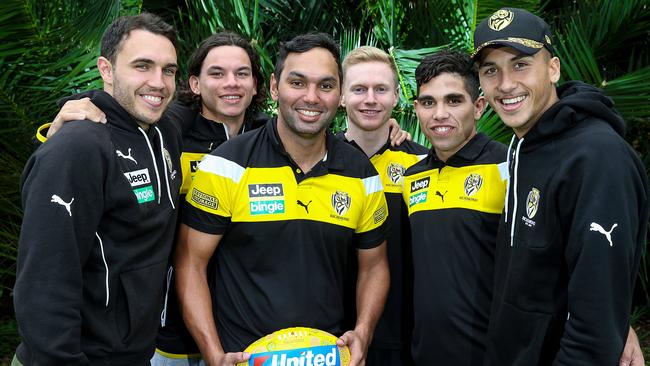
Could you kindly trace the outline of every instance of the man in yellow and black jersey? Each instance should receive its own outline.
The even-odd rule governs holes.
[[[416,70],[418,96],[414,103],[421,129],[433,146],[427,157],[407,170],[404,176],[403,198],[407,207],[411,226],[414,273],[414,308],[415,320],[412,353],[416,365],[481,365],[483,361],[493,283],[495,241],[499,218],[503,208],[506,185],[503,162],[506,158],[506,147],[476,132],[476,122],[481,116],[486,103],[483,97],[479,97],[478,78],[469,56],[454,51],[443,51],[424,58]]]
[[[368,366],[383,365],[392,366],[411,365],[410,348],[410,338],[412,327],[412,264],[408,217],[402,198],[402,178],[406,169],[427,155],[427,148],[408,140],[397,146],[392,146],[388,140],[390,115],[398,100],[398,85],[396,68],[390,56],[386,52],[374,47],[364,46],[351,51],[343,61],[344,80],[341,103],[346,109],[348,120],[348,131],[336,136],[365,152],[378,172],[383,184],[389,211],[389,219],[391,230],[387,243],[387,250],[391,279],[391,283],[385,308],[383,313],[377,324],[366,362]]]
[[[362,364],[377,320],[383,308],[389,281],[385,242],[387,207],[380,179],[375,169],[361,152],[339,140],[326,130],[334,115],[339,102],[341,73],[338,47],[328,35],[309,34],[297,37],[282,45],[274,74],[271,78],[271,95],[278,103],[278,117],[256,131],[234,138],[203,159],[187,196],[176,255],[177,289],[185,322],[198,344],[206,363],[233,365],[249,358],[241,350],[257,339],[276,330],[291,326],[310,326],[340,335],[339,345],[348,344],[352,353],[352,365]],[[358,260],[357,299],[357,320],[353,330],[345,332],[342,326],[344,316],[343,295],[349,260]],[[357,258],[347,258],[351,246],[357,247]],[[214,253],[214,265],[208,266]]]

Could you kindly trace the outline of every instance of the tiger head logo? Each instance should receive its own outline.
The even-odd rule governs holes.
[[[526,212],[527,216],[531,219],[535,216],[538,210],[540,199],[540,193],[539,189],[535,188],[532,188],[528,195],[526,205]]]
[[[338,215],[341,216],[345,215],[349,209],[351,204],[351,197],[346,192],[340,191],[336,191],[332,196],[332,206]]]
[[[488,21],[488,25],[492,30],[499,31],[505,28],[512,23],[514,17],[514,13],[508,10],[504,9],[500,9],[491,15]]]
[[[387,168],[387,173],[388,177],[392,183],[397,184],[402,178],[405,171],[405,167],[403,165],[396,163],[390,163]]]
[[[468,197],[473,195],[477,193],[480,189],[484,180],[480,174],[475,174],[475,173],[467,176],[464,183],[464,189],[465,193]]]

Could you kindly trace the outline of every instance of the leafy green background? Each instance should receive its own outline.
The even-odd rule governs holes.
[[[650,0],[505,1],[435,0],[428,1],[368,0],[293,0],[176,0],[105,0],[101,1],[79,0],[3,0],[0,6],[0,180],[0,355],[12,355],[18,339],[13,315],[11,291],[14,281],[17,242],[21,219],[19,180],[23,165],[33,150],[33,135],[37,126],[52,119],[57,110],[55,102],[61,97],[84,90],[101,87],[101,81],[95,67],[99,41],[104,28],[119,15],[139,13],[146,10],[160,15],[177,27],[181,41],[178,60],[185,60],[201,40],[213,32],[225,29],[236,31],[250,39],[261,56],[264,75],[270,75],[279,43],[303,32],[320,31],[329,33],[339,40],[344,54],[362,44],[374,45],[388,51],[394,58],[399,71],[400,99],[393,116],[420,142],[426,143],[415,118],[412,102],[415,91],[414,70],[423,56],[442,48],[471,50],[472,33],[477,22],[502,6],[524,7],[542,16],[555,30],[563,80],[579,79],[600,87],[611,97],[628,124],[628,140],[639,153],[648,169],[650,162]],[[643,324],[650,303],[648,268],[645,256],[637,283],[634,319]],[[493,111],[488,110],[479,122],[478,129],[503,142],[510,134]],[[345,121],[341,110],[332,126],[333,130],[345,129]],[[649,336],[647,328],[641,328],[639,334],[642,338]],[[269,100],[267,110],[271,113],[275,107]],[[0,364],[7,363],[11,358],[0,359]]]

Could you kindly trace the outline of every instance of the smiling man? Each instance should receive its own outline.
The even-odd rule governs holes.
[[[340,342],[350,345],[353,365],[362,364],[377,320],[382,310],[389,282],[385,243],[387,207],[379,176],[363,153],[334,137],[327,129],[333,118],[340,100],[341,78],[338,46],[326,34],[309,34],[297,37],[282,45],[271,82],[271,96],[278,104],[278,117],[256,131],[234,138],[203,159],[187,196],[176,257],[178,293],[185,322],[198,344],[206,363],[234,365],[247,359],[240,351],[257,339],[276,330],[292,326],[315,327],[341,336]],[[358,314],[354,330],[343,333],[343,298],[348,261],[358,260],[357,306]],[[357,258],[347,258],[351,248],[357,248]],[[208,265],[214,254],[213,265]]]
[[[96,92],[92,99],[106,114],[107,124],[71,122],[32,155],[26,166],[21,182],[24,216],[20,239],[14,301],[16,316],[23,341],[18,347],[14,363],[29,365],[148,365],[154,350],[154,340],[163,299],[166,265],[173,238],[180,180],[178,156],[181,142],[176,130],[170,123],[158,122],[174,94],[177,65],[175,30],[155,15],[145,14],[119,18],[109,26],[102,38],[101,53],[97,65],[104,83],[104,90]]]
[[[555,56],[551,30],[542,19],[522,9],[503,8],[482,21],[476,29],[474,58],[479,66],[480,83],[486,98],[502,119],[514,132],[508,155],[509,181],[505,207],[497,236],[495,290],[489,328],[487,365],[614,365],[619,361],[628,331],[634,283],[647,232],[648,212],[648,183],[644,166],[622,136],[625,125],[610,99],[597,88],[578,82],[567,82],[556,88],[560,75],[560,60]]]
[[[414,274],[414,308],[415,322],[412,353],[416,365],[448,365],[471,366],[482,364],[485,353],[489,311],[493,284],[493,260],[497,227],[505,196],[505,146],[476,131],[476,122],[481,116],[487,103],[479,94],[478,78],[470,56],[456,51],[442,51],[424,58],[416,70],[417,98],[414,104],[421,129],[433,146],[427,157],[407,170],[404,177],[403,197],[408,209],[411,228]]]
[[[391,113],[398,101],[398,89],[397,70],[390,55],[376,47],[364,46],[352,50],[343,61],[344,80],[341,105],[345,107],[348,121],[348,130],[336,136],[364,151],[381,177],[388,203],[391,232],[387,242],[387,249],[391,279],[391,285],[383,314],[378,322],[368,354],[367,365],[372,366],[383,365],[396,366],[412,364],[409,350],[410,346],[413,313],[412,308],[412,267],[408,218],[402,199],[402,177],[406,169],[424,157],[427,151],[425,147],[410,141],[404,141],[398,146],[393,146],[389,141],[389,134]]]

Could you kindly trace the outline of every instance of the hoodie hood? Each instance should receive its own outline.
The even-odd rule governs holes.
[[[625,132],[625,123],[623,119],[614,108],[614,102],[604,94],[602,90],[593,86],[577,81],[571,81],[565,83],[557,88],[559,101],[548,109],[540,118],[538,122],[524,137],[526,141],[522,149],[528,150],[562,133],[589,118],[595,118],[607,122],[619,135],[623,136]]]

